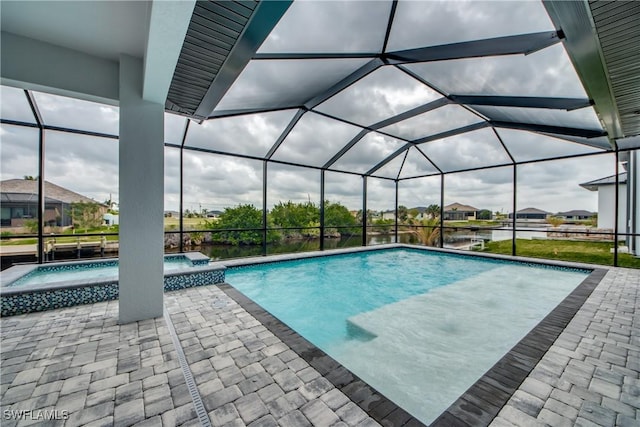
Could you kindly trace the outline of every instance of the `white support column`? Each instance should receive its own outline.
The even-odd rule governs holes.
[[[163,223],[164,163],[164,105],[142,100],[143,80],[143,64],[141,60],[123,55],[120,58],[120,88],[119,195],[120,199],[119,252],[119,322],[123,323],[163,316]]]
[[[629,151],[629,159],[627,167],[627,187],[628,195],[627,200],[628,206],[627,208],[629,213],[627,218],[628,226],[628,232],[635,234],[640,233],[640,150]],[[640,256],[640,236],[636,237],[629,237],[628,242],[631,253],[636,256]]]

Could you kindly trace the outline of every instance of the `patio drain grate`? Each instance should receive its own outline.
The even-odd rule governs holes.
[[[187,387],[193,402],[196,413],[202,427],[212,427],[212,425],[195,382],[173,324],[169,314],[165,309],[163,314],[173,343],[177,353],[177,357],[183,373]]]

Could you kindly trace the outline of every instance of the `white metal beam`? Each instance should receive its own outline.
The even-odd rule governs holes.
[[[118,62],[33,39],[6,32],[2,32],[0,37],[1,49],[0,83],[27,89],[47,92],[92,101],[116,105],[119,98],[119,67]]]
[[[196,0],[168,1],[154,0],[150,7],[149,28],[145,50],[144,67],[143,99],[156,103],[165,103],[171,82],[193,11]]]

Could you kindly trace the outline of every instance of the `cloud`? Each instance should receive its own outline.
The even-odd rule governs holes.
[[[76,99],[38,92],[34,92],[34,96],[44,122],[49,125],[103,133],[111,135],[118,135],[119,131],[119,108],[112,106]]]
[[[23,90],[6,86],[0,86],[0,115],[3,119],[7,119],[31,123],[36,123],[36,121]]]
[[[2,180],[9,179],[21,178],[26,175],[33,176],[38,176],[38,129],[2,124],[0,128],[0,152],[1,166],[0,168]]]
[[[473,0],[459,1],[442,0],[438,1],[399,1],[390,37],[388,51],[400,50],[460,42],[478,39],[553,30],[554,28],[541,2],[537,1],[477,1]]]
[[[370,126],[380,121],[442,97],[441,95],[393,66],[383,66],[316,107],[316,110],[348,120],[364,126]]]
[[[391,7],[391,2],[386,1],[353,1],[339,2],[295,1],[259,49],[259,53],[288,52],[381,52],[384,39],[384,32],[379,30],[386,27]],[[309,17],[313,17],[313,21],[309,22]]]
[[[300,120],[275,153],[272,159],[316,166],[321,166],[331,158],[335,153],[349,142],[362,129],[313,113],[306,113]]]
[[[258,114],[246,115],[209,120],[199,124],[195,122],[191,122],[184,146],[196,147],[219,151],[253,156],[264,157],[287,126],[295,114],[296,110],[287,110]]]
[[[216,108],[216,111],[252,108],[276,108],[298,106],[308,101],[365,64],[367,59],[309,59],[305,60],[267,60],[251,61],[243,71]]]
[[[481,118],[458,105],[447,105],[383,128],[380,130],[392,135],[409,140],[414,140],[454,129],[481,122]]]
[[[404,66],[447,94],[468,95],[508,95],[566,97],[587,98],[586,94],[561,43],[550,47],[528,55],[514,55],[490,57],[472,58],[411,64]]]
[[[491,129],[486,128],[447,138],[420,144],[419,146],[427,157],[438,167],[445,172],[493,165],[508,164],[512,163],[506,152]]]
[[[345,153],[332,167],[337,170],[364,173],[375,166],[389,155],[398,149],[406,145],[406,142],[375,132],[371,132],[366,135]]]
[[[489,37],[553,30],[541,2],[399,1],[388,51]],[[561,43],[527,56],[517,55],[456,60],[407,65],[408,69],[447,92],[531,96],[586,96]],[[261,52],[337,52],[378,51],[382,46],[391,2],[300,2],[295,2],[261,48]],[[369,61],[369,59],[251,60],[219,105],[217,110],[289,106],[297,106],[322,93]],[[184,208],[213,210],[248,202],[261,208],[263,195],[263,161],[184,150]],[[47,131],[46,179],[100,201],[118,194],[118,141]],[[318,106],[316,110],[367,126],[439,98],[439,94],[392,65],[383,66]],[[614,174],[611,155],[518,166],[519,207],[535,206],[545,210],[596,209],[596,194],[578,187],[579,183]],[[190,123],[185,146],[260,157],[266,154],[291,121],[296,109]],[[480,121],[479,117],[459,106],[448,105],[380,130],[398,138],[370,131],[333,166],[339,170],[364,173],[406,143],[401,138],[412,140]],[[305,113],[272,157],[277,161],[323,166],[362,129],[311,111]],[[492,130],[485,129],[417,146],[438,166],[446,171],[510,162]],[[512,205],[513,169],[508,167],[445,176],[446,201],[470,204],[480,208],[509,211]],[[33,93],[46,124],[114,134],[118,134],[118,108],[41,93]],[[1,169],[2,180],[38,174],[38,130],[2,124]],[[320,171],[273,163],[268,165],[268,206],[285,200],[318,202],[320,192]],[[593,151],[583,146],[528,132],[501,129],[497,131],[518,162]],[[362,176],[325,172],[325,197],[357,210],[362,207]],[[440,202],[440,176],[399,182],[399,203],[410,207]],[[390,177],[411,177],[437,171],[415,147],[375,173]],[[595,117],[590,109],[569,112],[493,109],[492,113],[528,119],[579,124]],[[165,148],[165,208],[177,210],[179,201],[179,150]],[[387,180],[368,178],[367,206],[376,210],[392,209],[395,201],[395,182]],[[22,90],[2,87],[1,118],[33,121]],[[166,142],[180,145],[186,122],[185,118],[165,114]]]

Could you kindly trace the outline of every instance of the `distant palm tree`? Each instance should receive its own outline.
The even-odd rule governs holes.
[[[555,228],[561,225],[565,222],[563,218],[555,216],[551,216],[547,218],[547,222],[552,225],[553,228]]]
[[[439,216],[432,218],[424,219],[415,226],[411,231],[419,240],[423,245],[430,246],[438,246],[440,235],[440,220]]]
[[[440,213],[440,206],[436,204],[432,204],[427,207],[426,212],[430,217],[435,219],[435,218],[439,217]]]

